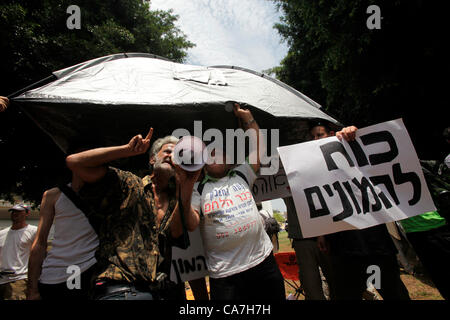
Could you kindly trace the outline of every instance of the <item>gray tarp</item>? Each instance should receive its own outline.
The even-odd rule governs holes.
[[[274,79],[250,70],[228,66],[204,67],[175,63],[153,55],[136,53],[110,55],[82,63],[53,73],[56,79],[46,85],[27,91],[12,99],[16,103],[65,151],[70,140],[80,135],[91,136],[107,145],[117,144],[126,142],[137,133],[145,134],[151,125],[154,129],[154,138],[170,134],[175,128],[187,128],[192,134],[194,120],[202,120],[203,132],[209,128],[217,128],[221,130],[238,127],[232,112],[226,111],[226,101],[236,101],[242,103],[252,111],[261,128],[280,128],[280,144],[288,144],[303,140],[305,136],[308,119],[324,119],[340,127],[336,120],[320,110],[320,105],[294,89]]]

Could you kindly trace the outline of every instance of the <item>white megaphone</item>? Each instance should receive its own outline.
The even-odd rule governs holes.
[[[183,170],[187,171],[192,172],[196,171],[200,169],[205,165],[204,154],[206,150],[206,146],[201,139],[195,136],[183,136],[178,142],[174,148],[173,155],[173,159],[174,163],[180,166]]]

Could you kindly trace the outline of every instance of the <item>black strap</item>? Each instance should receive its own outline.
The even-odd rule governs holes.
[[[206,185],[206,182],[202,182],[204,181],[200,182],[197,188],[197,190],[201,197],[201,195],[203,190],[205,185]]]
[[[89,218],[90,214],[88,214],[92,211],[90,207],[86,205],[86,203],[70,188],[66,185],[64,184],[60,184],[62,185],[58,185],[58,187],[72,202],[75,206],[83,212],[88,219],[92,226],[92,223]]]
[[[242,172],[235,170],[237,171],[234,171],[237,175],[243,179],[249,187],[250,187],[250,186],[246,177]]]

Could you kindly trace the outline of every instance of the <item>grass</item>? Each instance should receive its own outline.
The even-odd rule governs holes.
[[[410,296],[412,300],[443,300],[443,298],[435,287],[430,279],[426,275],[422,274],[416,274],[412,275],[407,273],[401,268],[401,279],[407,288]],[[279,252],[284,252],[293,251],[290,240],[287,236],[287,232],[284,231],[279,233]],[[295,290],[289,286],[290,285],[285,284],[286,292],[287,295],[294,294]],[[304,299],[304,295],[300,295],[300,300]],[[378,296],[379,300],[382,298]]]

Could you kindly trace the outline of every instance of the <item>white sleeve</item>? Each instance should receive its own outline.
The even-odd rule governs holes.
[[[196,210],[200,215],[201,213],[201,196],[197,190],[199,184],[198,182],[194,184],[194,187],[191,199],[191,205],[194,210]]]
[[[30,246],[31,246],[35,239],[37,232],[37,227],[35,226],[30,226],[29,231],[29,237],[28,242]]]
[[[243,164],[238,166],[233,170],[238,171],[240,171],[246,177],[250,188],[254,185],[253,184],[257,178],[257,176],[250,165],[246,162]]]

